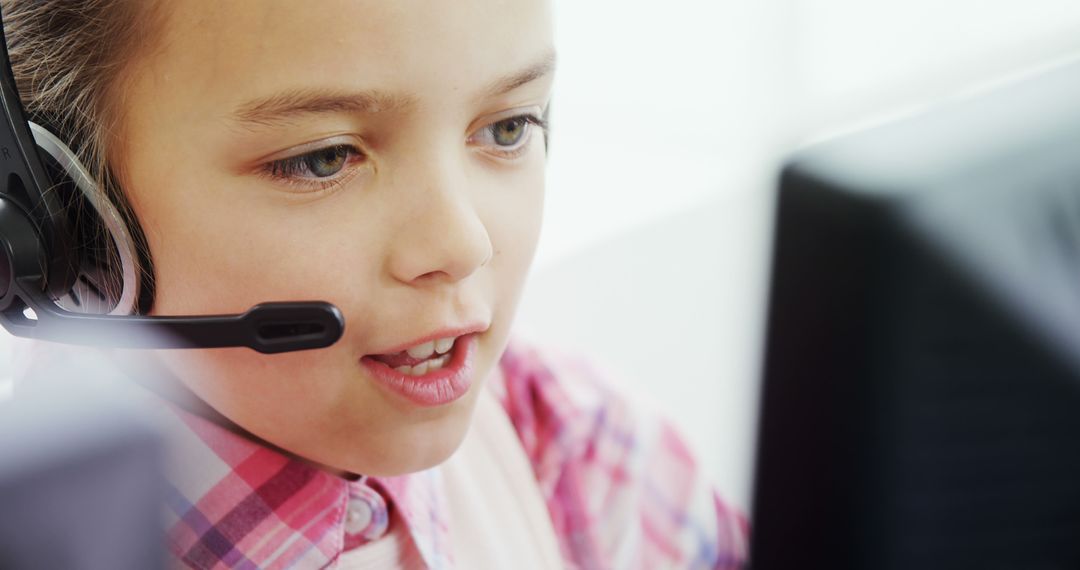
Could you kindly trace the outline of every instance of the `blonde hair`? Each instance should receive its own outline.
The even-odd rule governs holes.
[[[31,120],[48,128],[72,149],[97,183],[97,191],[116,206],[133,237],[141,260],[139,312],[148,312],[153,298],[153,273],[146,239],[120,186],[110,150],[123,117],[125,84],[134,59],[151,48],[150,37],[159,28],[162,11],[155,0],[0,0],[9,57],[22,104]]]

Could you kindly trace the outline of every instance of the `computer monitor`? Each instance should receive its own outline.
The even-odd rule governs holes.
[[[1071,63],[885,126],[825,142],[798,154],[783,168],[778,198],[751,528],[753,569],[1080,569],[1080,65]]]

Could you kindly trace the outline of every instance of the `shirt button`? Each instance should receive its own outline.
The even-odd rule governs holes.
[[[378,492],[362,483],[351,485],[344,525],[347,534],[369,540],[377,539],[385,534],[388,526],[388,510],[385,501]]]

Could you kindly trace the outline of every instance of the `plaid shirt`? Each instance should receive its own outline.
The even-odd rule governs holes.
[[[684,444],[669,424],[637,413],[582,364],[559,360],[545,361],[536,351],[511,346],[501,360],[504,382],[489,384],[508,414],[531,463],[568,568],[598,569],[619,568],[739,568],[746,558],[746,523],[711,490]],[[340,554],[365,542],[347,531],[348,502],[367,489],[378,488],[398,515],[428,568],[455,568],[439,467],[399,477],[351,481],[330,474],[233,433],[199,417],[169,406],[177,453],[184,461],[170,467],[171,488],[167,503],[169,550],[183,565],[203,569],[229,568],[260,569],[333,567]],[[386,508],[372,514],[378,523],[387,521]]]

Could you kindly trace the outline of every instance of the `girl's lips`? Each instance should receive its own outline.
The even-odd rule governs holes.
[[[471,333],[481,333],[487,330],[489,325],[479,322],[456,328],[448,328],[443,330],[430,333],[423,337],[398,345],[391,347],[387,347],[374,354],[391,354],[401,352],[420,344],[441,338],[456,337],[463,337]]]
[[[395,370],[384,363],[369,356],[362,357],[360,362],[378,383],[386,388],[420,406],[431,407],[450,403],[463,396],[472,384],[472,377],[477,340],[477,334],[469,334],[457,338],[451,351],[449,360],[442,368],[417,376],[408,375]]]

